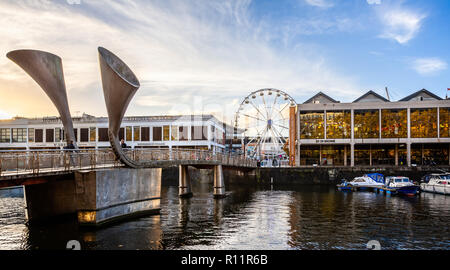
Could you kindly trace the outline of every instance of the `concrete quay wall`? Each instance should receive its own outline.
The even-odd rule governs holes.
[[[450,167],[384,167],[380,168],[368,167],[341,167],[329,168],[325,167],[309,168],[259,168],[254,171],[256,183],[268,183],[288,185],[334,185],[341,182],[342,179],[351,180],[355,177],[370,173],[380,173],[386,176],[404,176],[408,177],[414,181],[419,181],[425,175],[429,173],[440,173],[443,171],[450,171]]]
[[[350,180],[357,176],[361,176],[368,173],[380,173],[386,176],[404,176],[408,177],[414,181],[419,181],[424,174],[433,173],[439,173],[442,171],[450,171],[450,166],[434,167],[422,166],[424,167],[382,167],[378,168],[370,167],[318,167],[270,168],[259,168],[251,170],[224,169],[224,179],[226,184],[270,184],[297,185],[334,185],[341,182],[342,179]],[[197,169],[193,167],[189,167],[189,171],[192,181],[197,181],[203,183],[213,183],[213,171],[206,169]],[[162,186],[174,186],[178,185],[178,167],[163,168],[162,175]]]

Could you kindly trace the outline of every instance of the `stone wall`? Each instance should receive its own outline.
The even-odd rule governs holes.
[[[404,176],[408,177],[414,181],[419,181],[424,174],[433,173],[441,173],[440,169],[448,171],[449,168],[421,167],[420,168],[414,167],[410,168],[406,167],[377,168],[359,167],[325,168],[259,168],[255,170],[255,175],[257,183],[266,183],[281,184],[291,185],[292,184],[305,184],[328,185],[334,185],[343,181],[341,179],[351,180],[355,177],[370,173],[380,173],[386,176]]]
[[[422,176],[428,173],[439,173],[439,169],[449,171],[449,167],[436,168],[432,167],[401,167],[381,168],[375,169],[367,167],[353,167],[327,168],[319,167],[317,168],[260,168],[249,171],[244,171],[227,168],[224,169],[224,175],[225,183],[250,184],[260,183],[261,184],[270,184],[273,178],[273,184],[296,185],[334,185],[341,182],[342,179],[350,180],[357,176],[361,176],[367,173],[380,173],[386,176],[406,176],[415,181],[419,181]],[[200,181],[206,183],[213,183],[213,169],[204,169],[200,170],[189,166],[189,172],[193,181]],[[169,168],[164,168],[162,174],[162,185],[169,186],[178,186],[178,167],[171,167]]]

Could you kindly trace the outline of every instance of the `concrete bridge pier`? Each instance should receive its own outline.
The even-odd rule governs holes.
[[[215,165],[214,168],[214,198],[222,198],[226,196],[225,191],[225,185],[224,181],[223,170],[222,165]]]
[[[94,171],[80,172],[75,172],[75,180],[77,187],[77,208],[78,222],[82,225],[99,225],[116,220],[132,217],[154,214],[159,214],[160,210],[162,168],[146,168],[140,169],[120,168],[118,169],[111,169]]]
[[[47,183],[25,186],[26,215],[29,222],[44,220],[50,218],[56,218],[62,215],[76,215],[80,225],[101,225],[113,221],[130,217],[152,214],[158,214],[160,210],[161,188],[161,182],[162,168],[142,169],[113,168],[93,171],[76,171],[73,176],[62,179],[56,179]]]
[[[188,166],[183,165],[179,165],[179,197],[186,198],[192,197],[193,195],[191,187],[191,181],[190,176],[188,170]]]

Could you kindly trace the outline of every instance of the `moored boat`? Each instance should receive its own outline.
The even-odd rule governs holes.
[[[341,184],[338,184],[337,186],[338,190],[343,191],[350,191],[352,190],[352,186],[347,184],[349,183],[344,179],[343,179]]]
[[[419,193],[420,186],[414,184],[412,180],[411,181],[408,177],[400,176],[389,176],[391,177],[386,177],[385,184],[386,187],[390,189],[394,189],[398,194],[402,195],[413,196]]]
[[[450,173],[444,173],[440,174],[432,174],[426,175],[422,178],[422,182],[420,186],[421,190],[426,192],[442,194],[446,195],[450,195]]]
[[[384,177],[382,174],[376,173],[372,173],[370,174],[366,174],[360,177],[355,177],[352,181],[346,182],[348,181],[345,181],[337,186],[339,190],[352,190],[352,188],[357,188],[362,189],[376,187],[383,187],[384,185]]]

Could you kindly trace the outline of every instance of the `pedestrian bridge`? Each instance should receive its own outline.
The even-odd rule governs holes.
[[[40,150],[18,151],[0,151],[0,181],[6,180],[63,174],[79,170],[94,170],[98,169],[120,167],[124,166],[116,157],[112,149],[79,149],[75,150]],[[182,149],[152,149],[140,148],[138,149],[125,149],[124,152],[127,157],[132,160],[139,161],[145,160],[148,168],[161,168],[178,165],[200,167],[209,167],[220,165],[225,167],[256,168],[256,161],[237,154],[215,152],[206,150]]]

